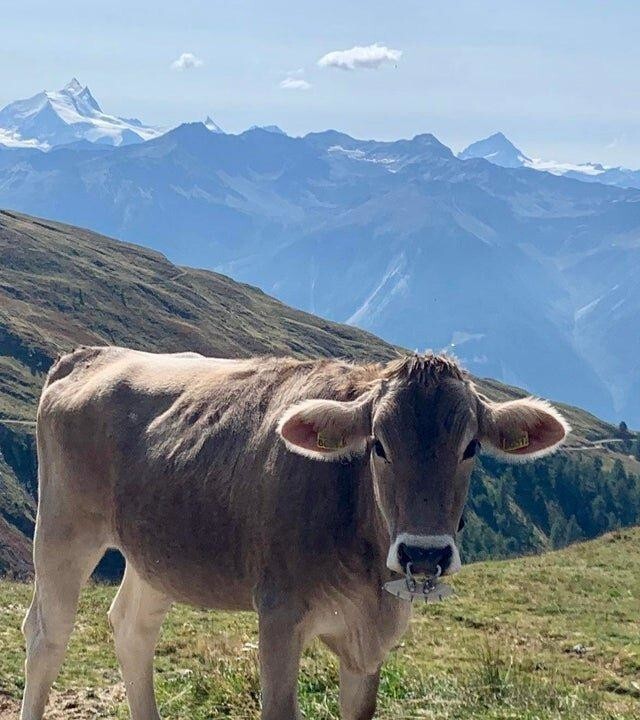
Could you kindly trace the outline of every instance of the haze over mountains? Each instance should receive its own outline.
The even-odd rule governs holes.
[[[69,222],[158,249],[177,262],[219,269],[302,309],[368,329],[390,341],[412,348],[446,348],[456,353],[472,372],[524,386],[537,393],[584,406],[606,418],[640,426],[640,190],[577,181],[567,175],[576,172],[581,180],[602,177],[572,170],[559,175],[532,170],[532,161],[501,136],[469,148],[459,158],[429,133],[394,142],[361,141],[332,130],[295,139],[273,128],[255,128],[237,136],[199,123],[184,125],[143,143],[108,147],[87,142],[55,147],[46,153],[29,147],[0,148],[0,206]]]

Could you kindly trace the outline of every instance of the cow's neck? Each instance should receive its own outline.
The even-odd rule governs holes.
[[[390,540],[389,532],[385,520],[377,503],[375,497],[371,472],[369,463],[365,460],[357,479],[357,506],[356,529],[358,538],[363,539],[369,544],[374,554],[375,568],[381,577],[389,574],[386,565],[386,561]]]

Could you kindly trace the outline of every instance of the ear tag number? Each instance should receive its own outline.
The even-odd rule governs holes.
[[[347,445],[343,436],[331,436],[321,432],[317,432],[317,448],[324,450],[333,451],[341,449]]]
[[[506,452],[511,452],[528,447],[530,443],[528,431],[524,431],[522,435],[518,437],[512,437],[508,439],[504,437],[502,439],[502,450]]]

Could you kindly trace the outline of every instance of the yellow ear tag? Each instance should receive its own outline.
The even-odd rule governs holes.
[[[524,431],[522,435],[518,436],[512,436],[509,439],[502,437],[502,450],[506,452],[511,452],[528,447],[530,443],[528,431]]]
[[[338,450],[347,446],[343,436],[330,436],[318,431],[317,436],[317,447],[323,450],[332,451]]]

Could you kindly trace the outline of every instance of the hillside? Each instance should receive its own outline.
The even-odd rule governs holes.
[[[46,153],[30,148],[0,148],[0,206],[79,225],[164,252],[175,263],[212,268],[260,288],[288,304],[336,321],[352,323],[406,348],[453,348],[472,372],[529,388],[532,392],[583,407],[608,420],[640,427],[640,334],[631,332],[640,315],[640,190],[581,182],[524,167],[501,167],[478,158],[460,159],[430,133],[391,142],[360,140],[332,130],[295,138],[257,128],[237,135],[210,132],[202,123],[185,124],[147,142],[107,149],[92,143],[54,148]]]
[[[2,211],[0,215],[0,483],[0,572],[27,577],[30,571],[29,538],[33,530],[36,480],[32,423],[44,373],[56,355],[80,344],[119,344],[160,351],[194,350],[209,355],[228,357],[265,353],[381,360],[394,356],[394,347],[356,328],[335,324],[285,306],[256,289],[211,272],[175,266],[158,253],[76,228]],[[480,465],[474,479],[470,504],[467,559],[538,551],[578,537],[589,537],[621,524],[635,523],[640,513],[640,486],[634,477],[640,470],[640,463],[628,457],[634,440],[607,451],[598,441],[614,437],[615,428],[576,408],[562,407],[576,432],[570,443],[585,450],[568,450],[556,459],[512,471],[487,461]],[[480,381],[485,393],[501,399],[523,395],[522,391],[491,381]],[[577,531],[565,532],[575,511],[576,494],[584,515],[576,517]],[[597,495],[603,498],[598,513],[592,508]],[[531,497],[531,486],[541,482],[535,497]],[[550,542],[554,523],[558,542]]]
[[[540,557],[466,566],[453,581],[458,596],[441,604],[417,607],[409,632],[384,666],[379,702],[379,720],[425,718],[444,720],[638,720],[640,716],[640,620],[637,609],[640,592],[640,528],[618,533]],[[253,719],[258,717],[257,636],[254,615],[211,613],[176,605],[165,622],[156,656],[156,685],[162,717],[185,720],[225,717]],[[69,654],[51,698],[49,719],[126,718],[123,687],[118,673],[106,613],[115,589],[96,585],[85,590]],[[19,628],[30,598],[31,586],[0,581],[0,720],[15,720],[22,683],[23,641]],[[305,716],[313,720],[337,719],[337,663],[320,644],[315,644],[304,654],[299,692]]]

